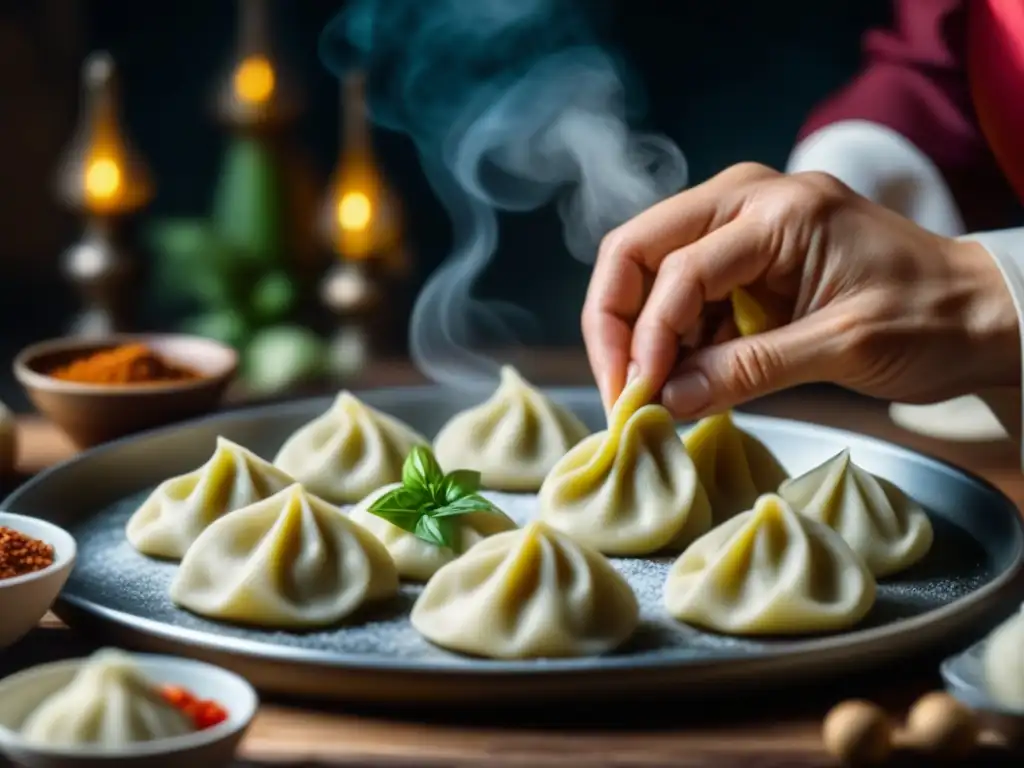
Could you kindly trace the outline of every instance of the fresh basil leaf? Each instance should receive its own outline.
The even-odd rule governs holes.
[[[449,503],[466,496],[476,493],[480,489],[481,477],[480,472],[460,468],[445,475],[442,485],[444,503]]]
[[[462,530],[456,521],[446,518],[433,518],[442,535],[442,539],[446,542],[446,546],[456,554],[461,554],[462,550]]]
[[[440,520],[438,520],[429,515],[423,515],[418,519],[413,532],[417,537],[429,543],[442,547],[448,547],[448,542],[445,538],[445,532]]]
[[[415,533],[418,522],[425,514],[422,508],[425,504],[421,493],[408,489],[403,486],[389,491],[373,502],[368,508],[369,512],[408,532]]]
[[[477,512],[492,513],[500,513],[499,509],[491,502],[480,496],[474,494],[465,496],[428,513],[434,518],[445,518]]]
[[[444,473],[430,449],[424,446],[415,446],[408,455],[403,465],[402,476],[402,484],[407,487],[429,489],[433,483],[436,487],[444,478]]]

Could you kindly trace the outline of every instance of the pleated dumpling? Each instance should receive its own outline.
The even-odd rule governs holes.
[[[760,494],[776,492],[779,486],[787,477],[785,470],[767,447],[752,435],[736,426],[729,412],[703,418],[684,435],[683,442],[695,466],[710,503],[713,523],[717,524],[751,508]]]
[[[490,398],[481,404],[457,414],[448,421],[435,438],[434,449],[438,461],[445,470],[468,469],[480,472],[483,488],[512,492],[536,492],[552,467],[566,452],[589,434],[589,430],[576,416],[530,384],[510,365],[501,369],[501,382]]]
[[[991,698],[999,704],[1012,710],[1024,712],[1024,605],[1021,610],[994,630],[986,640],[983,655],[983,671],[986,687]]]
[[[459,539],[459,552],[431,543],[369,511],[369,507],[380,497],[401,485],[397,482],[375,491],[348,512],[350,519],[367,529],[383,543],[394,561],[400,577],[415,581],[426,581],[441,567],[483,539],[492,535],[517,528],[516,523],[502,512],[496,510],[491,512],[474,512],[450,518],[457,527],[457,535]]]
[[[348,391],[342,391],[328,411],[300,428],[288,438],[274,459],[274,464],[290,474],[311,492],[332,503],[339,504],[355,503],[381,486],[400,480],[403,461],[414,446],[430,444],[427,439],[400,421],[365,404]]]
[[[851,459],[849,448],[802,476],[783,482],[778,493],[799,512],[836,530],[863,559],[876,577],[880,578],[907,569],[922,559],[930,550],[934,537],[932,526],[924,509],[889,481],[876,477],[856,465]]]
[[[339,509],[305,491],[298,483],[271,497],[226,515],[204,531],[184,556],[169,593],[178,606],[209,618],[272,629],[298,629],[329,626],[340,622],[363,606],[396,595],[399,579],[394,563],[382,544],[369,532],[347,518]]]
[[[695,467],[678,436],[674,422],[668,411],[660,405],[648,404],[649,393],[646,383],[638,378],[625,389],[612,409],[607,430],[591,435],[566,454],[550,472],[539,493],[540,519],[607,555],[645,556],[667,548],[681,549],[710,528],[710,508]]]
[[[639,622],[639,604],[628,583],[601,554],[536,520],[526,527],[486,538],[460,557],[440,568],[427,584],[413,608],[410,619],[415,629],[436,645],[462,653],[501,659],[515,659],[599,655],[617,648],[632,635]]]
[[[829,632],[850,628],[871,610],[876,596],[876,582],[861,558],[829,527],[796,513],[782,498],[771,494],[760,497],[752,510],[728,520],[692,544],[674,563],[666,580],[664,598],[668,613],[678,620],[728,635],[785,635]]]
[[[227,513],[266,498],[282,490],[296,481],[284,472],[245,448],[223,437],[217,437],[215,452],[206,463],[192,472],[166,480],[155,489],[129,520],[126,527],[126,538],[137,551],[150,556],[179,560],[207,526]]]
[[[21,736],[28,742],[49,747],[86,747],[117,748],[139,743],[181,736],[195,732],[195,725],[184,713],[164,700],[156,686],[146,678],[128,655],[116,650],[105,649],[97,652],[83,663],[69,683],[44,699],[29,715],[21,727]]]

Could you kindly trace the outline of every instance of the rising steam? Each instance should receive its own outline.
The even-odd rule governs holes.
[[[474,299],[473,286],[494,255],[498,236],[497,211],[528,211],[555,202],[562,220],[565,244],[571,256],[589,264],[604,233],[686,185],[687,167],[681,151],[665,136],[631,131],[627,123],[627,96],[623,75],[610,54],[597,44],[582,13],[583,0],[373,0],[357,0],[325,30],[322,52],[336,72],[356,63],[368,72],[370,112],[377,123],[407,133],[418,147],[429,180],[451,216],[455,238],[453,252],[430,277],[416,301],[410,325],[410,350],[417,367],[432,380],[462,389],[495,384],[497,364],[480,349],[509,348],[532,322],[527,312],[507,304]]]

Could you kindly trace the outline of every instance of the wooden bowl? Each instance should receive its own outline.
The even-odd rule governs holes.
[[[136,432],[203,415],[217,408],[237,371],[239,355],[233,348],[204,337],[164,334],[141,334],[137,335],[115,335],[92,339],[68,337],[41,342],[27,347],[14,360],[13,373],[37,409],[64,430],[78,447],[86,448]],[[63,381],[48,374],[66,364],[99,351],[110,349],[129,343],[143,343],[170,363],[187,367],[201,374],[200,378],[182,381],[129,384],[94,384]]]

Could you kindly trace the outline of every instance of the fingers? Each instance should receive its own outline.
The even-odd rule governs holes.
[[[768,267],[772,253],[769,230],[757,221],[751,222],[740,219],[730,222],[690,245],[674,252],[664,259],[658,271],[648,299],[637,319],[632,338],[630,356],[642,374],[650,380],[653,387],[660,388],[675,365],[683,337],[699,322],[707,302],[719,301],[729,296],[736,287],[748,284],[759,277]]]
[[[582,329],[589,362],[605,407],[607,411],[625,386],[627,370],[630,360],[630,347],[634,324],[646,295],[645,275],[641,266],[634,261],[603,252],[599,256],[589,287],[582,315]]]
[[[742,205],[751,183],[780,175],[774,171],[758,164],[748,163],[734,166],[700,185],[685,191],[652,207],[609,234],[602,243],[591,279],[581,320],[589,360],[606,408],[618,397],[625,383],[627,369],[631,359],[633,328],[639,317],[647,295],[647,284],[655,273],[659,272],[666,255],[687,247],[732,220]],[[666,352],[667,367],[671,367],[675,354],[674,348],[670,355]],[[664,372],[655,378],[660,386],[668,370],[663,366]],[[666,349],[665,343],[656,339],[642,343],[660,344]]]
[[[843,371],[839,359],[841,342],[826,312],[819,312],[778,328],[753,336],[738,338],[697,351],[682,364],[662,389],[662,403],[678,418],[698,418],[704,415],[725,410],[770,393],[802,384],[831,380]]]

